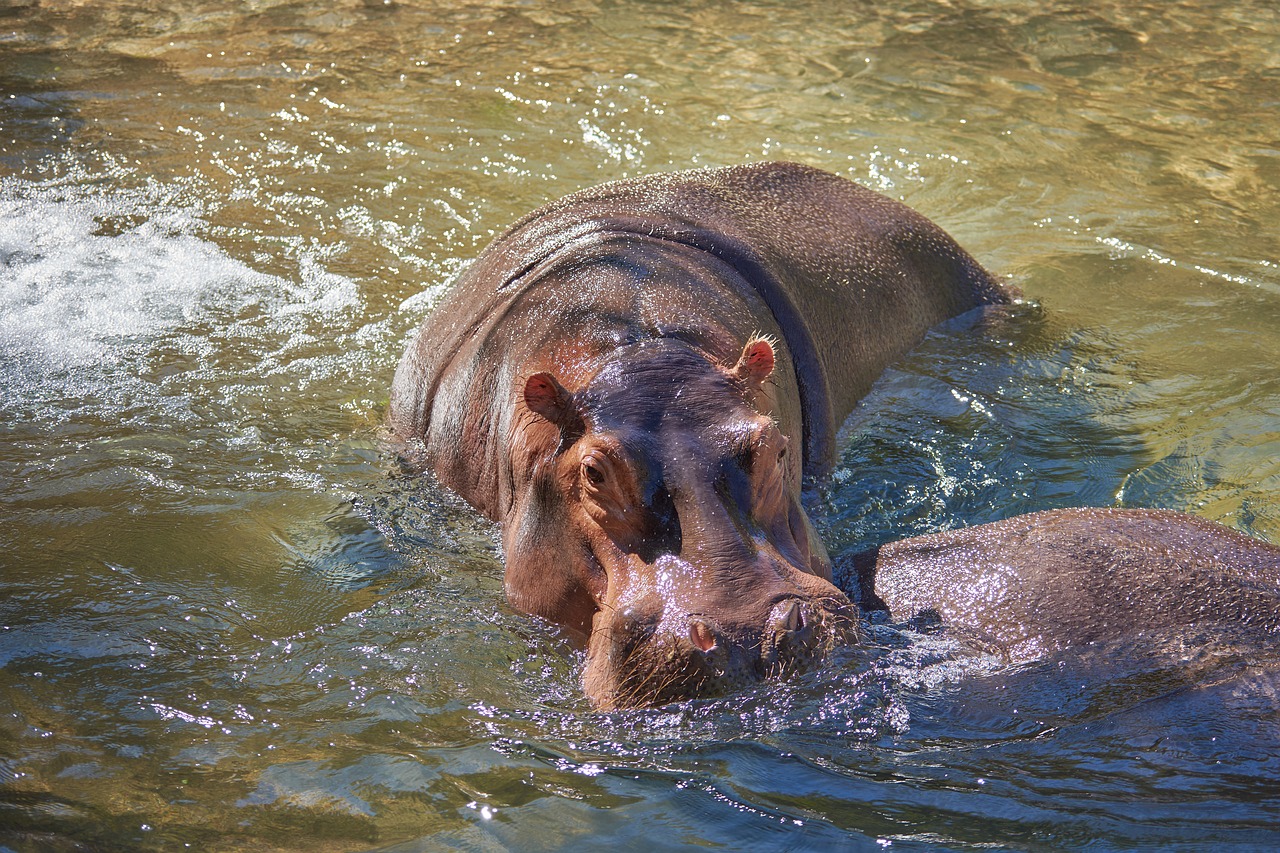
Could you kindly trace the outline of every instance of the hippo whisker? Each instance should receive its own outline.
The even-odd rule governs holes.
[[[628,684],[620,695],[622,700],[616,704],[620,707],[636,707],[661,703],[666,695],[668,688],[681,680],[678,673],[669,673],[662,676],[662,680],[657,681],[657,673],[653,673],[632,684]]]
[[[687,688],[684,693],[688,695],[699,695],[702,684],[709,677],[706,672],[692,674],[678,670],[655,667],[647,670],[635,668],[629,669],[620,681],[614,701],[615,707],[634,707],[655,704],[655,699],[660,703],[670,687],[678,683]]]

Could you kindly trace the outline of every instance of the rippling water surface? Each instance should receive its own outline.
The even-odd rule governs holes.
[[[807,501],[835,555],[890,539],[1062,505],[1177,507],[1280,543],[1280,15],[1272,2],[1044,3],[967,0],[904,3],[288,2],[68,3],[8,0],[0,15],[0,850],[545,850],[598,848],[883,849],[1273,848],[1280,843],[1280,678],[1274,650],[1209,648],[1186,636],[1162,639],[1183,654],[1154,663],[1128,648],[1089,648],[1013,669],[947,638],[887,624],[816,673],[721,700],[609,716],[590,712],[577,687],[581,661],[554,632],[506,607],[493,529],[429,483],[400,476],[378,437],[398,352],[455,272],[507,223],[540,203],[593,182],[652,171],[786,157],[824,167],[906,201],[939,222],[1031,300],[991,337],[944,327],[887,374],[849,423],[841,467]]]

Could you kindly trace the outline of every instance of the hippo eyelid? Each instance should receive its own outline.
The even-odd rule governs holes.
[[[599,437],[582,451],[578,465],[579,480],[585,492],[597,498],[606,493],[612,494],[614,501],[635,499],[632,492],[636,475],[635,466],[631,456],[621,444],[611,437]]]
[[[591,460],[602,466],[616,464],[616,461],[625,458],[626,454],[621,445],[612,435],[595,435],[584,441],[580,453],[580,462]]]
[[[729,448],[730,456],[736,460],[744,471],[751,471],[754,462],[767,438],[767,431],[757,425],[737,433],[731,440]]]
[[[603,485],[607,479],[614,463],[609,454],[602,449],[594,448],[583,454],[580,463],[580,468],[583,478],[588,485],[594,487]]]

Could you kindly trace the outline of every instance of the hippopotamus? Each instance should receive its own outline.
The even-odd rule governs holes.
[[[1040,511],[986,524],[901,540],[854,555],[841,567],[851,575],[845,584],[866,611],[888,610],[896,620],[920,620],[953,628],[982,647],[1015,662],[1028,662],[1059,651],[1113,641],[1133,641],[1181,630],[1208,631],[1233,641],[1273,645],[1280,632],[1280,547],[1211,521],[1174,511],[1125,508],[1076,508]],[[1145,655],[1160,655],[1159,645],[1140,644]]]
[[[837,428],[883,370],[947,318],[1011,301],[1012,295],[941,228],[904,205],[828,172],[790,163],[763,163],[647,176],[584,189],[526,215],[485,247],[426,318],[398,364],[387,419],[404,455],[500,525],[507,597],[514,608],[554,623],[586,648],[583,688],[596,707],[614,709],[706,696],[809,665],[857,634],[857,610],[832,582],[831,563],[800,503],[801,484],[830,470]]]

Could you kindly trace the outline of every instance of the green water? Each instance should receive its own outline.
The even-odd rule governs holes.
[[[0,1],[0,850],[546,850],[599,848],[878,849],[1274,848],[1280,839],[1280,717],[1273,654],[1189,652],[1180,668],[1073,653],[1014,670],[947,641],[887,626],[816,673],[719,701],[614,716],[591,713],[577,685],[581,661],[552,630],[506,607],[494,531],[453,498],[400,473],[378,437],[390,379],[403,345],[449,280],[499,229],[537,205],[588,184],[644,172],[789,158],[838,172],[917,207],[1030,298],[993,336],[944,328],[889,373],[850,421],[841,467],[807,501],[831,551],[1052,506],[1115,505],[1180,508],[1280,543],[1280,12],[1273,3],[648,3],[175,2],[160,12],[145,4]]]

